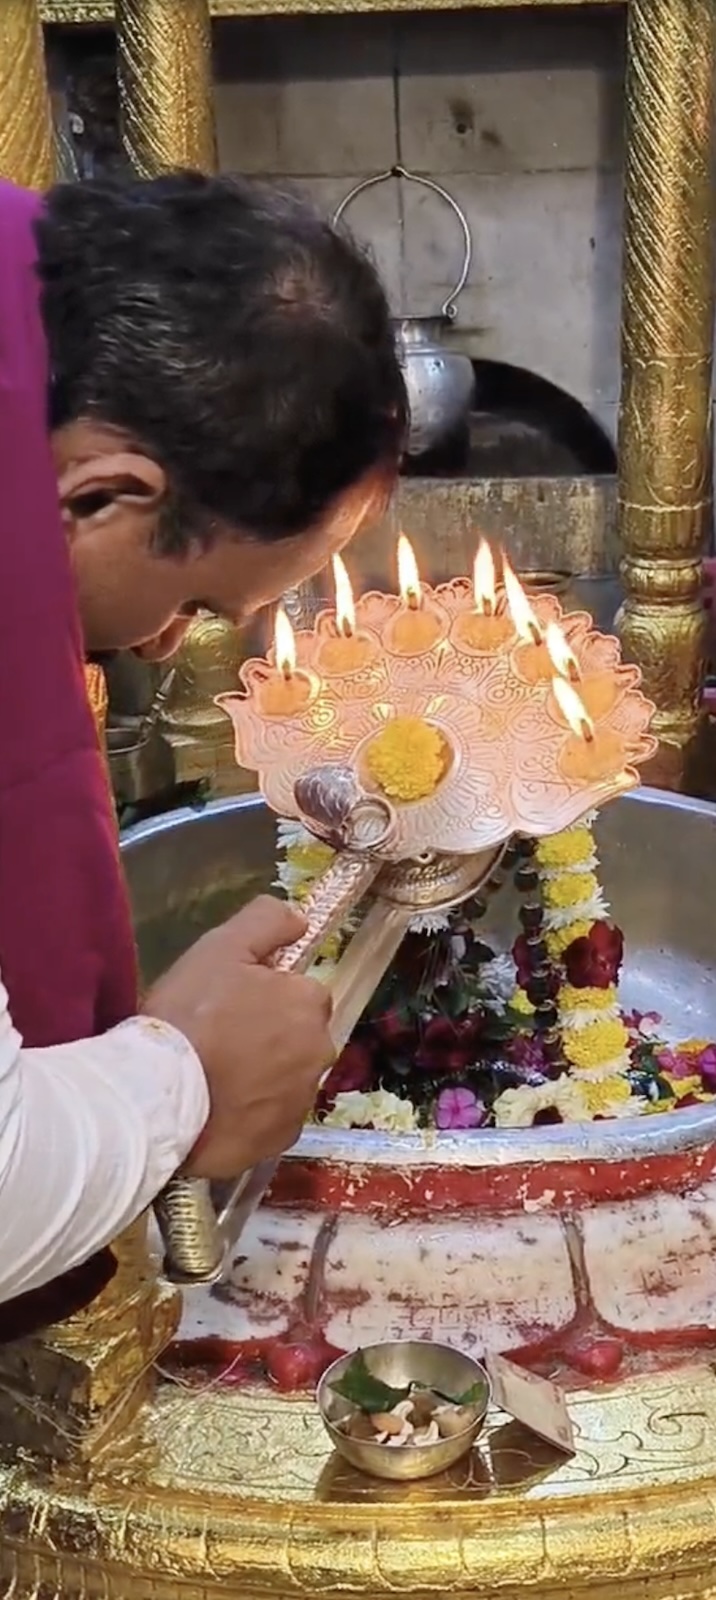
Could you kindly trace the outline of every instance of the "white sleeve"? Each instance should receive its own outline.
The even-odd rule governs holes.
[[[208,1090],[201,1064],[190,1044],[172,1028],[150,1019],[136,1017],[99,1037],[43,1049],[25,1048],[10,1019],[7,994],[0,980],[0,1303],[39,1287],[82,1262],[111,1241],[147,1207],[186,1158],[203,1129],[209,1110]]]

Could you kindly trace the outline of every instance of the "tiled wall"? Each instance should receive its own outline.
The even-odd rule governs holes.
[[[618,389],[622,87],[624,48],[622,12],[598,10],[468,12],[362,17],[325,17],[225,22],[216,30],[216,93],[222,166],[305,186],[331,212],[356,181],[398,162],[445,185],[465,210],[473,233],[474,257],[468,285],[461,298],[453,337],[472,354],[528,367],[577,396],[613,433]],[[461,235],[457,223],[436,195],[416,186],[389,182],[362,195],[347,215],[354,232],[372,245],[397,313],[436,311],[460,272]]]

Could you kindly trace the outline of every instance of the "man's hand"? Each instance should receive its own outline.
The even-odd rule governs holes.
[[[312,1106],[322,1074],[331,1064],[334,1054],[329,1028],[332,1002],[322,985],[314,979],[271,970],[272,957],[303,935],[306,920],[293,907],[265,895],[252,902],[227,923],[200,939],[154,987],[143,1006],[146,1014],[171,1024],[189,1040],[203,1064],[212,1107],[206,1128],[186,1167],[191,1176],[228,1179],[262,1159],[282,1152],[294,1143]]]

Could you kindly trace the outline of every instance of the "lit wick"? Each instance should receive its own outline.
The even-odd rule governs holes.
[[[554,623],[549,623],[545,633],[545,643],[556,672],[573,685],[579,684],[579,694],[587,715],[595,721],[599,721],[610,713],[619,698],[620,684],[613,671],[603,669],[585,676],[560,628]]]
[[[445,625],[443,617],[430,603],[423,593],[416,559],[410,541],[402,533],[398,540],[397,552],[399,584],[402,606],[388,624],[384,634],[385,642],[390,650],[399,655],[414,656],[424,654],[434,647],[444,635]]]
[[[558,674],[567,679],[573,685],[581,682],[581,673],[577,660],[561,630],[555,622],[549,622],[545,632],[544,641],[553,664]]]
[[[480,543],[475,557],[473,575],[473,590],[474,606],[472,611],[458,614],[451,630],[451,637],[456,646],[484,654],[496,651],[515,634],[510,614],[496,615],[496,579],[494,558],[489,544],[484,538]]]
[[[293,629],[286,612],[283,607],[279,606],[276,613],[274,635],[274,650],[276,662],[281,672],[285,682],[290,682],[296,670],[296,650]]]
[[[520,583],[506,557],[503,557],[503,580],[508,606],[517,632],[523,642],[539,645],[543,643],[543,634],[535,614]]]
[[[355,633],[356,619],[352,587],[346,567],[340,555],[335,554],[332,559],[332,564],[336,596],[336,624],[338,633],[346,639],[351,639]]]
[[[473,577],[474,608],[476,613],[489,618],[494,615],[496,600],[496,584],[495,567],[491,549],[486,540],[481,539],[474,562]]]
[[[532,686],[550,681],[555,669],[544,635],[526,595],[507,560],[503,558],[503,576],[508,606],[518,637],[518,642],[512,654],[512,663],[515,674],[524,682]]]
[[[289,717],[304,710],[311,697],[312,687],[310,679],[296,667],[296,647],[292,625],[283,607],[279,606],[276,613],[274,633],[274,655],[275,667],[259,687],[259,704],[262,714],[271,717]]]
[[[418,569],[416,559],[411,545],[405,534],[400,534],[398,541],[397,556],[400,593],[404,603],[409,610],[414,612],[420,610],[422,603],[422,594]]]
[[[377,641],[369,635],[356,631],[356,612],[351,582],[342,558],[337,554],[332,557],[332,564],[336,595],[336,614],[332,632],[323,638],[319,647],[317,663],[321,671],[327,676],[339,676],[357,672],[365,668],[378,652]]]
[[[559,765],[563,775],[568,781],[587,782],[613,780],[624,770],[626,749],[623,738],[611,728],[595,728],[580,697],[564,677],[553,677],[552,690],[558,706],[571,732],[559,754]]]

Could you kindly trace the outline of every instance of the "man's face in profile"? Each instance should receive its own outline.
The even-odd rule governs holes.
[[[147,660],[162,660],[176,651],[195,612],[202,607],[238,623],[319,572],[365,525],[382,515],[387,497],[384,474],[370,474],[339,497],[328,516],[307,533],[276,540],[259,540],[218,525],[208,550],[197,542],[182,556],[160,554],[156,544],[162,518],[166,518],[166,487],[156,463],[116,455],[90,458],[86,472],[69,471],[59,483],[86,649],[90,654],[134,647]]]

